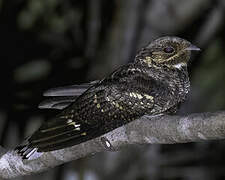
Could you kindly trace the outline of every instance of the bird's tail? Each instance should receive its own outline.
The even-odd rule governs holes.
[[[33,147],[29,147],[28,143],[27,145],[20,145],[15,148],[15,151],[24,159],[32,159],[30,158],[34,159],[37,158],[42,154],[41,152],[37,152],[37,148]]]
[[[30,159],[31,155],[33,159],[34,156],[35,157],[41,153],[51,151],[62,149],[68,147],[79,144],[85,141],[96,137],[100,135],[101,131],[99,127],[95,125],[90,125],[86,123],[82,122],[75,122],[74,120],[65,118],[63,117],[57,117],[46,122],[32,135],[25,141],[25,143],[17,147],[16,150],[24,159]]]

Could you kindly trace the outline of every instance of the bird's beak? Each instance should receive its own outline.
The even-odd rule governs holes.
[[[186,48],[185,49],[185,50],[194,51],[200,51],[201,49],[196,46],[192,44]]]

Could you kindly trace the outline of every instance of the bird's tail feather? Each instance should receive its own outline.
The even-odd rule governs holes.
[[[23,158],[27,159],[37,152],[44,152],[56,150],[64,148],[78,144],[90,139],[98,136],[98,131],[95,130],[99,129],[96,126],[83,123],[77,123],[71,119],[61,118],[56,118],[58,119],[53,119],[53,120],[46,123],[42,126],[27,140],[29,142],[25,145],[17,146],[16,150]]]

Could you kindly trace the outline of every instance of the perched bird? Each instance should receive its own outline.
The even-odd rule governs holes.
[[[30,137],[24,145],[17,147],[17,152],[27,159],[36,152],[43,152],[56,150],[75,145],[102,135],[114,129],[130,122],[146,114],[151,115],[166,114],[176,113],[179,104],[185,100],[190,88],[190,84],[187,69],[187,64],[190,58],[191,52],[201,50],[189,42],[183,39],[176,37],[161,37],[147,45],[138,52],[133,63],[122,66],[105,78],[99,81],[95,81],[87,84],[70,86],[52,89],[43,94],[52,98],[41,103],[39,107],[44,108],[62,109],[62,112],[55,117],[43,123],[39,129]]]

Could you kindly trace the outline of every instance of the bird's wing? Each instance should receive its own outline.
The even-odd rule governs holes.
[[[75,145],[88,140],[95,138],[129,122],[142,115],[153,108],[154,102],[154,98],[146,93],[148,92],[151,85],[155,86],[154,82],[149,80],[141,75],[143,73],[126,66],[116,71],[106,78],[90,88],[77,98],[73,104],[64,110],[56,117],[44,123],[28,140],[28,144],[18,148],[20,154],[25,158],[29,158],[35,151],[42,152],[55,150]]]
[[[50,89],[43,93],[44,96],[49,97],[49,98],[41,102],[38,107],[41,109],[57,109],[61,110],[66,108],[67,107],[73,102],[75,101],[78,96],[79,96],[89,88],[95,84],[99,82],[97,81],[93,81],[89,83],[83,83],[85,84],[67,86],[54,88]]]
[[[40,109],[56,109],[61,110],[66,108],[67,107],[76,100],[77,96],[65,96],[63,97],[52,97],[45,100],[41,102],[38,106]]]
[[[96,81],[88,82],[90,83],[85,83],[78,85],[73,85],[61,87],[53,88],[48,90],[43,93],[43,96],[54,96],[52,97],[59,96],[78,96],[80,95],[85,91],[91,86],[92,86],[98,82],[97,79]]]

